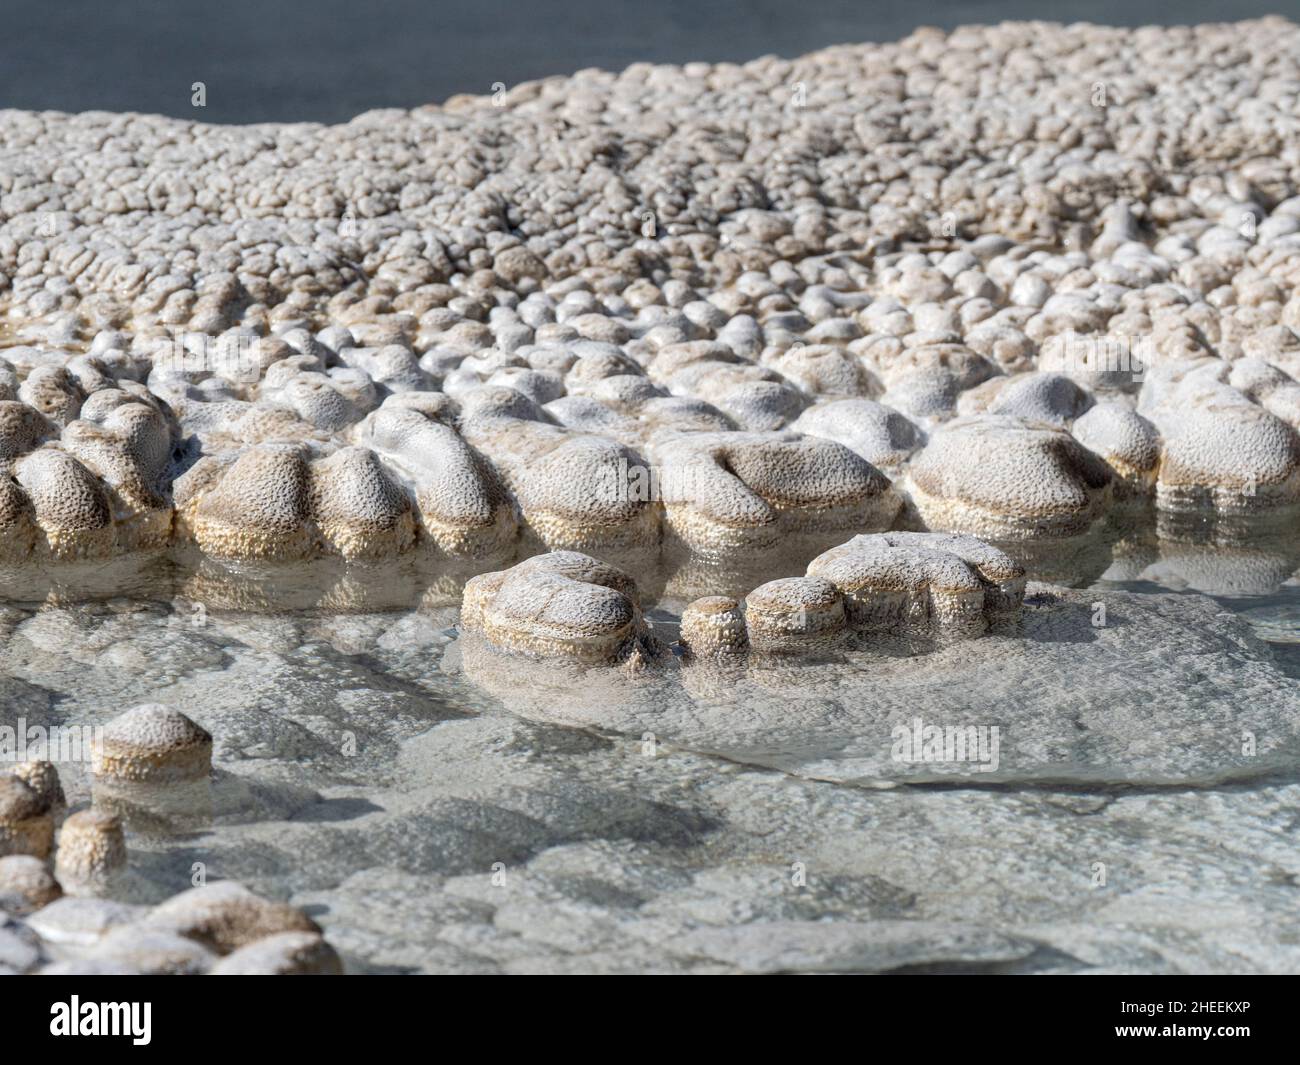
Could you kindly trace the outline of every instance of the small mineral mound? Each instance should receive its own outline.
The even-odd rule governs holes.
[[[180,712],[159,704],[145,704],[124,712],[109,723],[92,748],[92,767],[97,779],[133,782],[169,783],[203,779],[211,770],[212,736]]]
[[[0,779],[0,857],[15,855],[29,855],[41,859],[48,857],[53,845],[53,819],[49,804],[22,780],[13,775],[2,775]]]
[[[1019,613],[1025,586],[1025,570],[1012,558],[983,541],[964,535],[898,532],[858,536],[818,556],[808,566],[807,576],[772,580],[748,593],[742,605],[724,597],[705,597],[690,604],[682,614],[682,647],[691,658],[729,658],[751,647],[759,651],[808,654],[833,647],[837,636],[851,632],[892,636],[953,639],[983,635],[993,624],[1013,622]]]
[[[55,874],[67,894],[102,894],[108,891],[127,866],[127,849],[121,821],[116,815],[92,808],[72,814],[61,826],[55,864]]]
[[[561,551],[533,557],[508,570],[474,577],[465,586],[460,625],[468,633],[481,636],[495,649],[541,659],[554,658],[592,664],[621,662],[639,654],[658,654],[657,644],[645,625],[634,580],[619,569],[577,552]]]

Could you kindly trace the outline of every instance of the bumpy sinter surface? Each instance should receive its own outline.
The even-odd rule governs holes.
[[[1152,499],[1163,513],[1256,514],[1300,501],[1300,298],[1300,123],[1294,92],[1300,29],[1276,21],[1144,31],[1014,25],[917,34],[896,45],[833,48],[798,60],[591,72],[409,112],[372,112],[344,126],[210,127],[150,116],[4,113],[0,126],[0,294],[8,313],[0,389],[0,542],[8,559],[96,557],[175,542],[234,559],[389,558],[414,550],[471,561],[526,545],[601,551],[681,549],[694,558],[775,547],[790,535],[882,531],[898,523],[1022,542],[1083,533],[1125,501]]]
[[[0,556],[3,715],[53,726],[142,714],[158,744],[109,734],[108,759],[142,768],[123,797],[67,773],[68,800],[121,814],[130,861],[112,901],[135,927],[188,885],[193,862],[309,912],[352,968],[438,970],[1295,969],[1295,949],[1269,932],[1294,908],[1294,769],[1300,748],[1296,673],[1223,607],[1251,616],[1250,596],[1292,596],[1255,627],[1287,629],[1300,549],[1300,27],[1272,20],[1156,31],[1013,24],[826,50],[799,60],[590,72],[336,126],[215,127],[141,115],[0,113]],[[230,943],[174,965],[244,971],[320,963],[314,931],[290,928],[250,957]],[[120,855],[111,822],[71,820],[67,883]],[[0,969],[62,964],[45,931],[20,915],[0,945]],[[26,784],[6,790],[9,834],[38,852],[53,845]],[[158,805],[150,780],[207,765],[215,774],[188,780],[184,814]],[[185,710],[195,729],[168,726],[156,704]],[[25,864],[11,874],[41,894],[44,873]]]

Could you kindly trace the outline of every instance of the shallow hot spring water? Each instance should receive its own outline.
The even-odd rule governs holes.
[[[98,725],[139,702],[178,707],[213,733],[215,772],[208,791],[181,808],[125,809],[131,868],[123,899],[156,902],[202,879],[233,879],[307,909],[354,971],[826,970],[1126,971],[1295,970],[1300,944],[1276,931],[1294,919],[1300,818],[1300,546],[1274,540],[1230,547],[1149,539],[1140,551],[1102,548],[1026,559],[1032,574],[1053,586],[1032,588],[1018,629],[947,647],[871,641],[813,663],[764,663],[734,672],[676,666],[638,678],[464,655],[457,624],[461,575],[383,571],[302,575],[200,571],[161,557],[77,573],[9,573],[0,610],[0,711],[15,726]],[[687,596],[673,574],[636,573],[658,634],[670,641],[687,598],[712,590],[743,594],[752,575],[692,573]],[[86,765],[58,766],[72,807],[92,797]],[[960,731],[970,747],[926,757],[927,727]],[[799,559],[759,580],[803,572]]]

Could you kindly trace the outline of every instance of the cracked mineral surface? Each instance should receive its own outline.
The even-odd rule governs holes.
[[[796,59],[584,72],[406,111],[369,112],[344,125],[213,126],[144,114],[0,112],[0,729],[100,729],[96,759],[58,761],[62,798],[28,765],[0,797],[0,971],[99,971],[1294,972],[1295,825],[1300,749],[1300,27],[1266,21],[1137,30],[1032,23],[918,32],[897,44],[845,45]]]

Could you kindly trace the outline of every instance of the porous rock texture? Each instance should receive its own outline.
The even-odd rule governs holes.
[[[115,879],[122,874],[127,865],[127,849],[121,818],[101,810],[93,808],[75,812],[65,820],[60,828],[58,847],[55,860],[55,873],[65,893],[95,895],[107,892]]]
[[[14,776],[21,780],[36,794],[43,805],[57,815],[66,807],[66,800],[55,765],[47,760],[29,760],[1,768],[0,773],[6,773]]]
[[[406,111],[373,111],[346,124],[219,127],[157,116],[0,111],[0,548],[5,560],[95,558],[174,544],[234,560],[375,559],[424,550],[452,559],[501,559],[517,547],[654,552],[670,540],[703,555],[759,546],[793,525],[829,533],[882,531],[897,523],[1031,541],[1071,535],[1136,493],[1166,510],[1252,515],[1300,502],[1300,120],[1296,100],[1300,28],[1273,17],[1253,22],[1139,30],[1029,23],[918,32],[895,44],[837,46],[797,59],[588,71]],[[705,467],[695,494],[676,499],[637,489],[644,468],[680,469],[684,460]]]
[[[625,663],[658,656],[663,651],[646,626],[634,580],[621,570],[578,552],[558,551],[531,557],[508,570],[474,576],[465,586],[460,622],[463,631],[481,636],[493,648],[537,658],[559,658],[589,664]]]
[[[41,908],[62,895],[61,887],[49,870],[45,862],[35,856],[14,854],[0,858],[0,910],[13,915],[22,916]]]
[[[971,536],[898,532],[860,536],[817,557],[808,567],[809,575],[832,581],[843,595],[850,624],[857,629],[908,634],[980,635],[993,623],[1016,620],[1021,608],[1025,584],[1025,569],[1001,551]]]
[[[173,783],[206,778],[211,768],[212,736],[179,711],[160,704],[144,704],[124,712],[108,723],[92,742],[92,770],[98,779],[106,781]]]
[[[317,925],[293,906],[263,899],[234,881],[224,881],[191,889],[154,906],[103,899],[53,895],[27,912],[11,911],[9,933],[26,947],[21,953],[0,943],[0,973],[67,975],[191,975],[232,972],[257,975],[338,974],[344,969],[334,949],[322,939]]]
[[[53,844],[53,819],[49,803],[16,775],[0,775],[0,856],[28,855],[43,859],[49,855]]]
[[[730,659],[749,648],[785,654],[823,652],[835,646],[838,636],[853,633],[948,639],[981,636],[994,624],[1014,624],[1019,615],[1025,587],[1025,568],[1003,552],[969,535],[894,532],[857,536],[813,559],[804,577],[774,579],[749,592],[742,604],[722,596],[706,596],[688,605],[682,613],[680,642],[688,659]]]
[[[1006,415],[990,415],[982,418],[960,417],[934,433],[929,445],[908,471],[914,504],[929,527],[1009,540],[1063,537],[1087,531],[1102,511],[1108,498],[1112,474],[1108,466],[1063,429]]]

